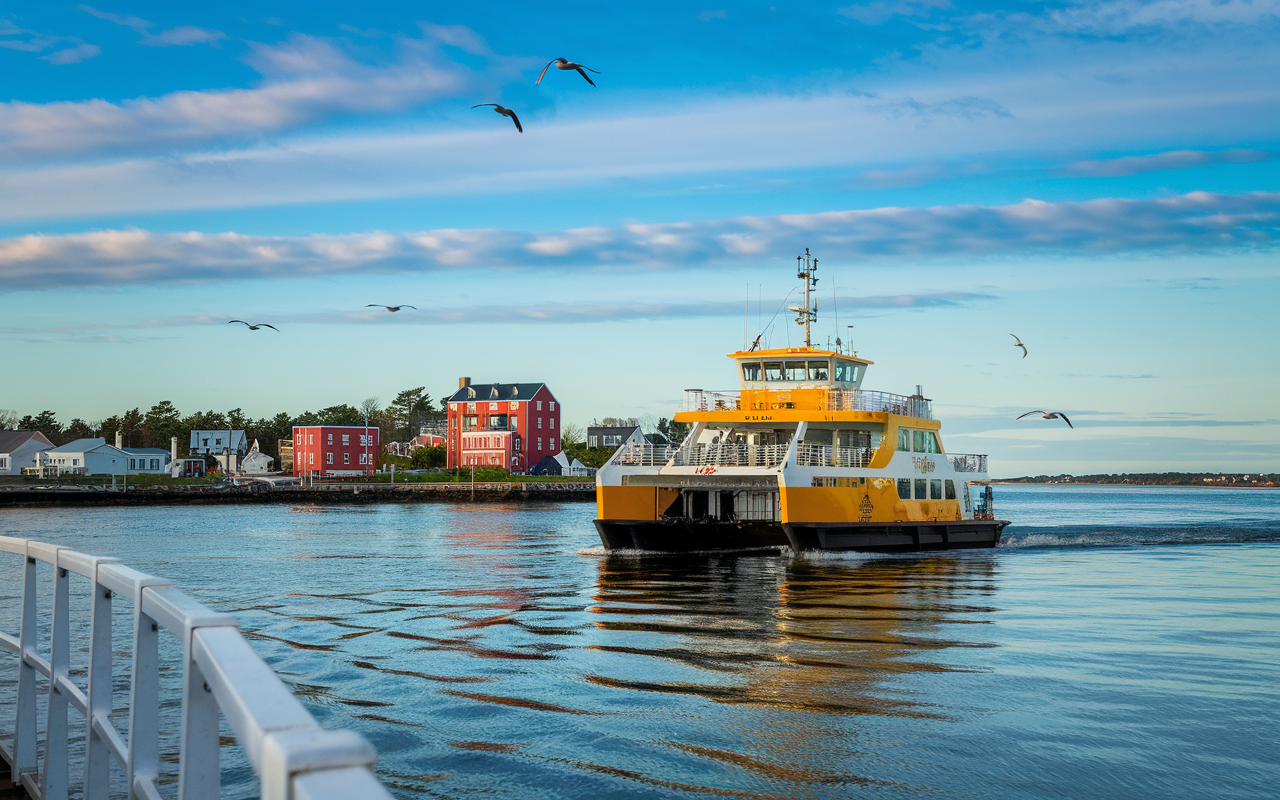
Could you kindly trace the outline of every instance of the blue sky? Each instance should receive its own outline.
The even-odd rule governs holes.
[[[424,385],[439,398],[464,374],[478,381],[546,381],[576,423],[608,415],[671,416],[684,388],[734,386],[725,353],[742,345],[744,301],[752,337],[794,285],[793,258],[807,246],[821,259],[822,339],[853,328],[859,353],[875,361],[867,387],[908,393],[921,383],[942,417],[948,450],[992,453],[995,474],[1140,470],[1280,470],[1280,342],[1276,326],[1280,216],[1280,0],[1057,3],[877,2],[844,4],[380,4],[7,3],[0,11],[0,77],[0,407],[96,419],[168,398],[185,411],[239,407],[256,416],[315,408]],[[573,72],[537,73],[558,55],[599,70],[594,89]],[[1067,411],[1078,428],[1011,418],[1032,407]],[[419,312],[368,314],[365,303],[413,303]],[[281,334],[225,325],[231,317],[276,323]],[[489,101],[513,107],[526,132],[484,107]],[[773,344],[799,340],[793,325],[772,325]],[[1029,345],[1029,359],[1012,347],[1011,330]]]

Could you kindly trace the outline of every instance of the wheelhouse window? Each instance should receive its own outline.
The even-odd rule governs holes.
[[[836,373],[835,380],[839,382],[856,382],[858,374],[858,368],[860,365],[854,362],[842,360],[837,360],[836,365]]]
[[[788,361],[784,363],[783,380],[793,382],[805,381],[806,377],[806,362],[800,361]]]
[[[809,361],[807,370],[808,372],[808,380],[813,381],[825,381],[829,380],[829,362],[825,360],[820,361]]]
[[[931,431],[918,431],[913,431],[913,448],[915,452],[928,453],[936,453],[940,452],[935,434]]]
[[[761,364],[758,362],[747,362],[742,364],[742,373],[744,381],[758,381],[762,380],[762,376]]]
[[[783,380],[783,366],[782,362],[763,362],[763,372],[765,381],[779,381]]]

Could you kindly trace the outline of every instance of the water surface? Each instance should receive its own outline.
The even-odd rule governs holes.
[[[1280,786],[1280,666],[1280,491],[1070,487],[997,487],[998,516],[1014,520],[1001,549],[920,556],[606,556],[597,545],[591,504],[176,507],[1,511],[0,532],[68,544],[173,580],[198,599],[239,616],[254,645],[325,725],[355,727],[380,749],[379,774],[400,797],[496,795],[541,798],[726,796],[764,798],[924,797],[1069,798],[1260,797]],[[253,796],[242,758],[224,755],[226,796]],[[11,606],[16,564],[0,565],[0,600]]]

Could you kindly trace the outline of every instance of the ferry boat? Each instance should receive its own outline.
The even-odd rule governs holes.
[[[812,347],[809,330],[817,319],[816,262],[807,251],[798,260],[797,274],[804,286],[804,306],[791,306],[804,330],[804,346],[772,349],[751,348],[731,353],[740,385],[739,391],[685,390],[684,408],[674,420],[693,426],[680,445],[624,444],[597,474],[597,529],[606,550],[707,551],[790,547],[795,550],[908,551],[995,547],[1007,522],[995,519],[986,455],[948,453],[942,444],[941,427],[919,385],[911,396],[862,389],[867,369],[874,363],[837,344],[835,350]]]

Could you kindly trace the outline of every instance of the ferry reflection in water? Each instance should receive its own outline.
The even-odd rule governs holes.
[[[995,560],[981,555],[841,561],[714,556],[699,559],[606,557],[600,562],[595,627],[606,634],[592,649],[631,657],[604,674],[587,676],[596,685],[659,695],[691,695],[727,705],[723,726],[705,725],[682,733],[696,735],[697,741],[664,741],[682,735],[671,727],[659,734],[666,744],[690,754],[748,770],[770,785],[765,789],[802,797],[802,787],[825,784],[900,784],[859,774],[856,764],[892,742],[878,741],[882,725],[856,723],[849,716],[946,721],[952,712],[931,699],[917,701],[911,678],[921,674],[984,671],[965,667],[962,649],[994,647],[979,637],[954,638],[945,626],[981,623],[995,609],[980,602],[994,592]],[[703,679],[691,682],[688,667],[696,668]],[[706,746],[709,731],[720,743]],[[743,717],[743,706],[757,710]]]

